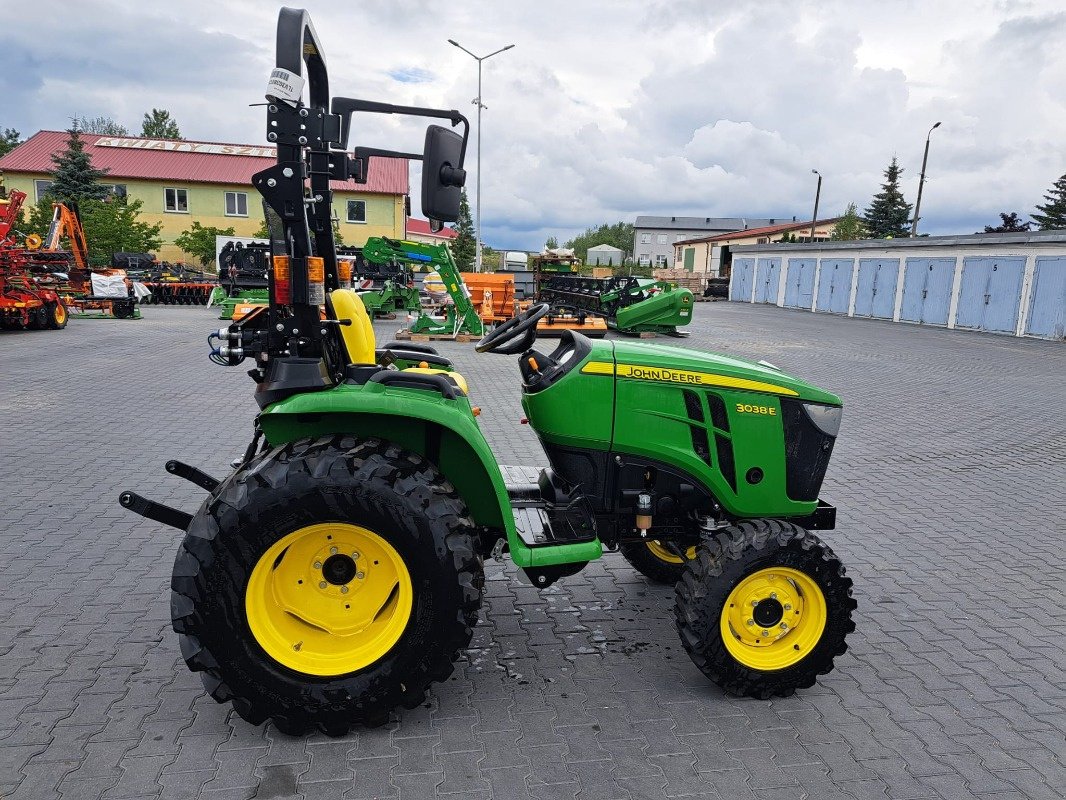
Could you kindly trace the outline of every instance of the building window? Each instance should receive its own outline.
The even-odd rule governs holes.
[[[640,266],[645,267],[650,266],[650,255],[646,254],[641,254],[639,257],[638,262]]]
[[[366,203],[362,200],[347,200],[347,223],[366,223]]]
[[[675,247],[675,263],[681,263],[682,257],[683,249],[679,247]]]
[[[233,192],[227,191],[225,194],[225,216],[235,216],[248,217],[247,202],[247,193],[241,192]]]
[[[640,236],[640,244],[649,244],[651,241],[651,233],[642,233]]]
[[[176,213],[188,213],[188,193],[187,189],[168,188],[164,188],[165,200],[165,211]]]
[[[34,180],[35,199],[38,203],[49,192],[52,185],[52,181],[46,180]]]
[[[657,243],[661,245],[667,243],[667,238],[668,238],[666,234],[658,234],[657,239]]]
[[[127,198],[127,186],[123,184],[99,184],[108,190],[110,194],[116,197],[123,198]]]
[[[661,268],[665,268],[667,263],[667,256],[664,254],[658,254],[655,258],[656,267]]]
[[[679,241],[685,238],[686,234],[676,234],[675,237],[675,242]]]

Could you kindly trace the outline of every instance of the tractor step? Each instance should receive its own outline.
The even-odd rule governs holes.
[[[594,520],[582,496],[577,496],[565,503],[549,503],[545,498],[545,493],[558,481],[548,470],[519,466],[501,466],[512,507],[518,536],[530,548],[589,543],[597,540]]]

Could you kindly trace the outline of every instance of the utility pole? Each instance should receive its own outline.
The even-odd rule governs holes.
[[[814,244],[815,230],[817,219],[820,196],[820,192],[822,181],[822,177],[818,170],[814,169],[810,171],[818,176],[817,183],[816,194],[813,213],[810,234],[810,242]]]
[[[923,190],[924,187],[927,163],[929,153],[931,132],[941,125],[941,121],[937,121],[930,129],[926,139],[922,164],[919,185],[910,235],[911,238],[915,238],[917,234],[918,223],[920,218],[920,209]]]
[[[488,107],[482,103],[482,62],[493,56],[513,48],[514,44],[508,45],[485,56],[477,56],[454,40],[448,39],[449,43],[464,51],[478,62],[478,96],[471,102],[477,106],[476,162],[477,166],[476,196],[475,201],[476,206],[475,237],[475,272],[482,272],[481,203],[481,110]]]

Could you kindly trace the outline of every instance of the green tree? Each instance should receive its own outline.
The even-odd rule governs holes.
[[[465,189],[461,194],[459,217],[452,227],[458,234],[451,244],[452,255],[460,271],[473,271],[476,254],[476,239],[468,201]]]
[[[830,238],[835,241],[852,241],[866,238],[866,231],[862,218],[858,215],[856,203],[849,203],[844,213],[836,224]]]
[[[7,128],[0,131],[0,157],[9,152],[21,143],[21,134],[16,130],[12,128]]]
[[[216,250],[216,236],[235,236],[235,228],[229,227],[224,229],[211,226],[203,226],[198,221],[194,221],[190,229],[185,230],[175,238],[175,245],[191,256],[199,260],[202,266],[206,266],[214,262]]]
[[[57,200],[66,203],[77,203],[90,199],[102,199],[110,193],[110,189],[97,183],[107,175],[107,171],[95,169],[92,165],[90,156],[85,150],[77,128],[73,127],[68,130],[67,148],[61,153],[51,155],[55,168],[49,194]]]
[[[36,234],[44,238],[48,231],[53,217],[53,199],[49,194],[41,197],[36,204],[24,206],[22,214],[23,218],[19,226],[19,231],[25,235]]]
[[[634,227],[631,223],[619,222],[613,225],[602,224],[597,227],[590,227],[583,233],[566,242],[565,247],[575,249],[575,255],[583,261],[587,260],[587,252],[589,247],[605,244],[617,247],[627,254],[632,253],[634,232]]]
[[[1041,230],[1066,229],[1066,174],[1058,179],[1044,196],[1046,204],[1036,206],[1039,213],[1030,214]]]
[[[103,201],[95,200],[84,201],[79,208],[82,224],[87,240],[90,263],[95,266],[110,266],[112,254],[116,252],[155,252],[161,245],[161,223],[151,224],[139,220],[143,201],[137,200],[127,202],[125,198],[111,197]]]
[[[146,112],[143,119],[141,136],[147,138],[180,140],[182,137],[177,123],[167,110],[153,108],[150,112]]]
[[[865,212],[863,220],[870,238],[903,237],[909,235],[912,204],[906,203],[899,186],[899,179],[903,169],[899,166],[897,158],[893,157],[884,173],[885,179],[880,192],[875,195]]]
[[[997,226],[985,226],[983,232],[977,233],[997,233],[1020,232],[1029,232],[1032,224],[1033,223],[1029,222],[1022,223],[1017,212],[1011,212],[1009,213],[1000,213],[1001,224]]]
[[[555,249],[559,247],[558,241],[555,236],[549,236],[545,242],[544,247],[546,249]]]
[[[109,117],[103,116],[98,116],[91,119],[83,117],[73,117],[74,127],[78,128],[80,132],[112,136],[128,136],[129,132],[126,128]]]

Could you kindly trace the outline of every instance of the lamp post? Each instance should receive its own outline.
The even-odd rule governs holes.
[[[484,56],[477,56],[454,40],[448,39],[449,43],[465,52],[478,62],[478,95],[472,102],[477,105],[477,128],[476,151],[477,174],[476,191],[475,272],[481,272],[482,264],[481,209],[481,110],[486,107],[482,102],[482,62],[493,56],[513,48],[514,44],[508,45]]]
[[[915,205],[910,237],[914,239],[917,235],[918,222],[920,218],[920,209],[922,196],[925,180],[926,170],[930,144],[930,139],[932,131],[939,127],[942,123],[938,121],[930,128],[926,139],[922,164],[918,191]]]
[[[815,201],[810,233],[810,242],[814,244],[815,230],[817,219],[821,185],[822,181],[822,177],[816,168],[810,171],[818,176]]]

